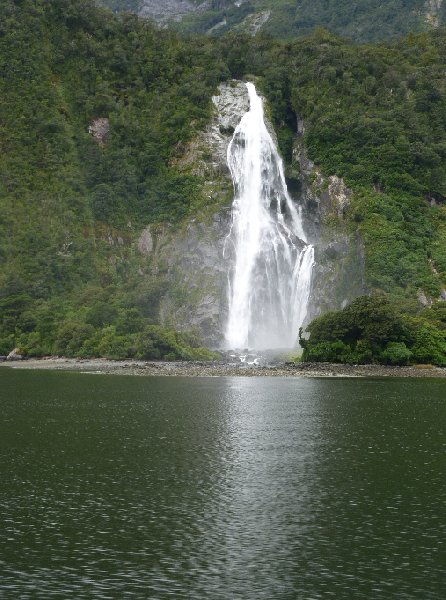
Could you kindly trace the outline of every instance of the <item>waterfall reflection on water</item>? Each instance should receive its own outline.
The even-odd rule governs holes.
[[[357,600],[443,600],[446,596],[444,571],[446,410],[444,380],[383,378],[139,377],[6,369],[0,369],[0,453],[0,500],[2,508],[0,558],[0,595],[1,599],[119,598],[243,600],[353,598]]]

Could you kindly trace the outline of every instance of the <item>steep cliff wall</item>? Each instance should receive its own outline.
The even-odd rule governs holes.
[[[205,203],[199,213],[189,219],[178,229],[172,229],[168,226],[146,228],[139,241],[139,250],[146,255],[152,273],[165,280],[167,290],[160,303],[160,320],[163,325],[183,329],[197,328],[209,346],[217,347],[221,344],[227,315],[228,253],[225,258],[225,244],[231,225],[232,183],[226,161],[227,148],[235,128],[249,107],[247,92],[243,82],[232,81],[219,86],[219,93],[213,98],[214,110],[213,117],[207,128],[186,147],[182,157],[175,163],[178,168],[202,178]],[[308,321],[327,310],[340,308],[365,291],[363,280],[363,258],[360,240],[348,232],[344,217],[352,195],[341,179],[335,177],[325,178],[307,157],[303,143],[303,123],[299,124],[289,181],[291,194],[298,205],[302,206],[306,229],[311,243],[315,246],[316,264],[314,269]]]
[[[308,158],[303,140],[305,126],[303,122],[299,122],[297,135],[294,144],[290,186],[294,192],[294,196],[302,207],[305,227],[309,240],[315,247],[315,266],[313,270],[313,280],[307,321],[330,310],[336,310],[349,304],[355,297],[367,293],[364,277],[364,253],[361,239],[353,232],[349,230],[346,217],[353,195],[342,179],[336,176],[324,177],[315,164]]]
[[[219,35],[228,31],[239,31],[254,35],[262,30],[279,39],[299,37],[310,34],[319,26],[333,32],[361,43],[396,38],[411,32],[437,28],[445,23],[446,15],[444,0],[388,0],[384,2],[377,0],[357,0],[353,2],[335,3],[324,0],[301,0],[293,2],[288,0],[206,0],[96,0],[117,12],[124,11],[132,11],[140,15],[154,19],[164,26],[172,22],[185,31],[213,35]]]
[[[224,254],[225,241],[229,231],[231,220],[232,184],[226,160],[226,151],[235,128],[249,107],[247,91],[243,82],[232,81],[221,85],[213,100],[214,110],[212,119],[207,128],[190,143],[176,164],[181,170],[201,177],[203,181],[203,195],[206,201],[197,215],[189,219],[178,229],[149,227],[143,233],[139,242],[139,248],[146,255],[153,273],[165,280],[167,291],[160,303],[160,320],[163,325],[181,329],[198,328],[208,345],[218,348],[223,338],[223,331],[227,313],[227,266]]]
[[[438,28],[442,24],[443,20],[444,12],[443,0],[426,0],[425,7],[425,19],[427,24],[434,28]]]

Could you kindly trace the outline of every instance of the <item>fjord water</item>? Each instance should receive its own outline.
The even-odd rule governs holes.
[[[1,598],[31,598],[270,599],[445,599],[446,593],[444,567],[445,515],[446,382],[442,380],[226,378],[144,378],[0,369],[1,508],[0,593]]]
[[[233,138],[228,148],[227,158],[234,185],[235,192],[232,213],[232,227],[227,240],[226,249],[230,267],[228,291],[229,308],[226,332],[226,343],[229,348],[252,348],[258,350],[276,348],[291,348],[295,346],[299,328],[305,319],[310,292],[311,276],[314,259],[314,248],[307,243],[300,213],[288,193],[282,161],[264,120],[263,103],[252,83],[247,83],[250,107],[235,130]]]

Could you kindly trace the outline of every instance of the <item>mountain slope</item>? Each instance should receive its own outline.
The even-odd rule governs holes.
[[[186,142],[196,128],[203,126],[209,115],[208,99],[220,76],[218,61],[212,61],[196,47],[183,44],[175,35],[157,32],[150,24],[132,16],[118,19],[83,0],[43,2],[26,1],[19,4],[8,0],[3,7],[0,43],[0,70],[1,74],[0,119],[2,133],[0,167],[0,341],[0,354],[9,352],[14,345],[21,344],[32,353],[77,352],[88,338],[92,337],[88,352],[107,352],[106,346],[125,356],[130,339],[115,341],[123,333],[138,332],[157,321],[157,304],[162,289],[134,247],[133,240],[147,223],[163,220],[179,221],[200,198],[199,181],[169,166],[176,145]],[[109,133],[98,140],[92,134],[99,119],[109,127]],[[139,352],[149,347],[152,333],[160,344],[161,332],[149,332]],[[173,340],[165,344],[164,354],[175,353]]]
[[[247,31],[254,33],[260,30],[280,39],[290,39],[311,33],[316,27],[323,27],[337,34],[348,37],[357,42],[367,42],[378,41],[400,37],[412,31],[420,31],[437,27],[446,22],[446,4],[441,0],[343,0],[240,0],[236,2],[232,0],[171,0],[162,2],[158,0],[103,0],[103,2],[115,10],[131,10],[164,22],[169,20],[182,21],[178,26],[182,32],[208,33],[219,35],[231,30]]]
[[[59,353],[82,356],[191,356],[190,344],[197,345],[196,337],[181,338],[161,330],[160,300],[168,293],[187,308],[206,285],[165,290],[173,256],[162,256],[156,263],[139,252],[142,231],[178,233],[187,248],[191,222],[197,243],[210,221],[217,229],[222,220],[212,220],[229,208],[230,198],[226,193],[208,194],[210,183],[196,165],[180,166],[195,137],[207,127],[211,114],[211,99],[220,82],[254,77],[268,104],[293,191],[298,198],[302,185],[302,153],[319,168],[313,182],[315,197],[324,195],[333,176],[352,189],[351,201],[340,214],[326,214],[326,227],[348,231],[364,249],[366,288],[392,297],[403,310],[419,311],[418,303],[435,306],[446,288],[446,91],[445,87],[446,37],[445,29],[414,35],[390,45],[356,46],[324,31],[289,43],[237,34],[222,37],[185,39],[132,15],[117,16],[97,8],[88,0],[25,0],[20,3],[6,0],[0,25],[0,125],[2,129],[0,163],[0,355],[19,344],[31,354]],[[201,149],[200,161],[210,161],[209,149]],[[147,233],[145,247],[152,246]]]

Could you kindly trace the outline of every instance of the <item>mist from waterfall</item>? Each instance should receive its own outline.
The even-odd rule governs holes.
[[[232,211],[232,226],[226,242],[225,254],[229,263],[228,302],[229,311],[226,332],[226,343],[229,348],[237,349],[250,348],[257,350],[279,348],[291,348],[296,345],[299,328],[305,319],[310,292],[311,276],[314,260],[314,249],[307,241],[303,228],[301,215],[288,193],[282,160],[264,121],[263,103],[253,83],[247,83],[250,103],[250,109],[243,117],[235,131],[227,153],[227,158],[234,185],[234,199]]]

